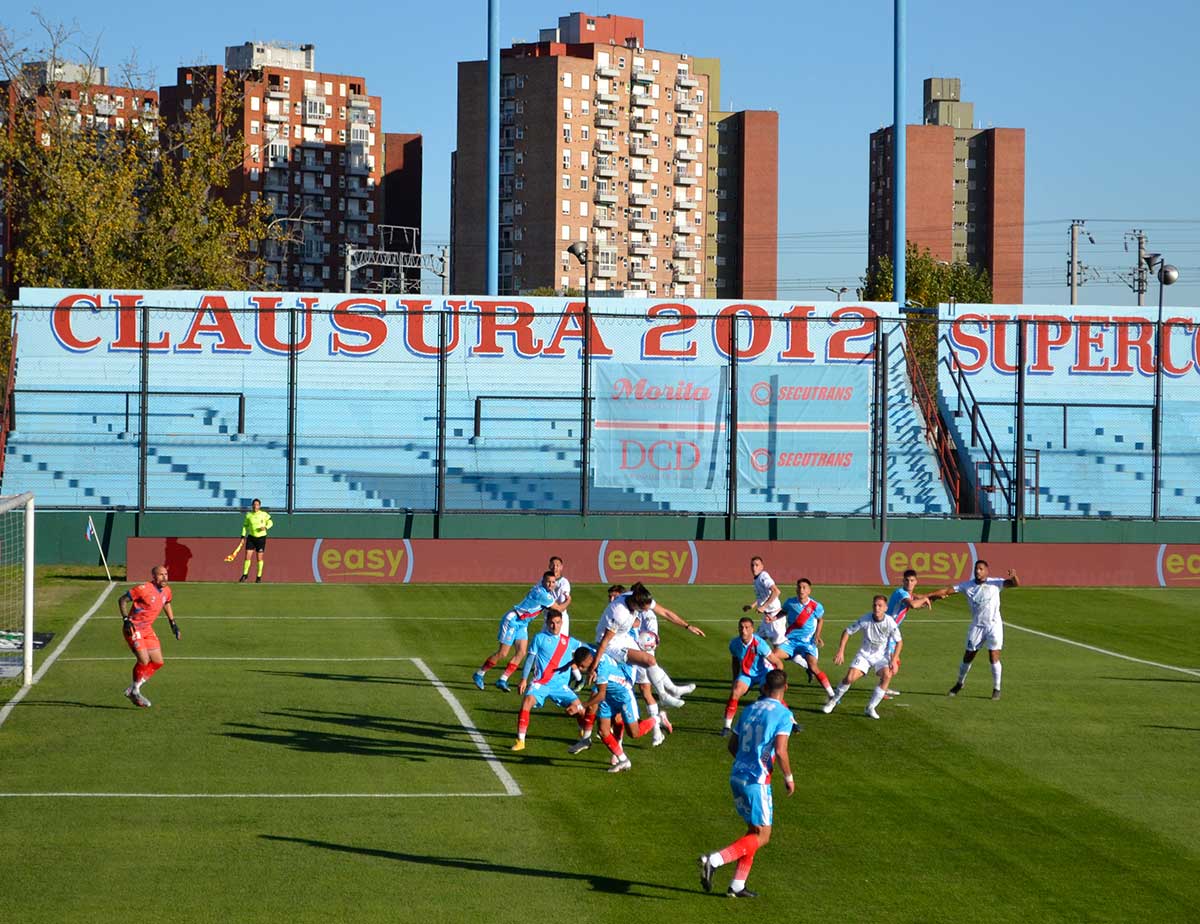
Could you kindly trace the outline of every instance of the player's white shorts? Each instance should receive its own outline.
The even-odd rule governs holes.
[[[647,668],[640,666],[634,666],[633,671],[633,682],[636,687],[650,682]]]
[[[636,644],[635,640],[632,635],[625,633],[623,634],[615,634],[610,640],[606,652],[613,660],[619,663],[627,663],[627,656],[630,650],[638,650]]]
[[[976,651],[986,646],[989,651],[1001,650],[1003,646],[1003,622],[998,619],[987,625],[972,624],[968,630],[965,647],[967,651]]]
[[[764,613],[759,627],[756,634],[765,639],[774,647],[782,643],[786,637],[786,618],[780,610],[773,613]]]
[[[878,673],[889,665],[890,660],[884,652],[865,652],[860,650],[855,656],[850,665],[850,669],[857,670],[864,674]]]

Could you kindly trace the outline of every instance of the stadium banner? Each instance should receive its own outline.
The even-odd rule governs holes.
[[[567,576],[576,584],[705,584],[750,586],[749,558],[760,555],[782,591],[788,591],[800,575],[811,578],[817,585],[898,586],[906,569],[915,569],[925,590],[971,579],[976,559],[987,559],[993,576],[1004,576],[1011,567],[1030,586],[1200,586],[1200,545],[1148,544],[1015,544],[952,542],[861,542],[634,540],[508,540],[368,538],[271,538],[265,580],[281,583],[461,583],[466,575],[472,583],[529,584],[539,579],[551,554],[564,558]],[[170,581],[234,582],[241,576],[243,555],[228,563],[229,538],[138,537],[127,540],[127,573],[136,581],[158,564],[167,564]]]
[[[1103,390],[1103,400],[1115,403],[1145,402],[1155,373],[1155,334],[1156,308],[1132,306],[1117,307],[1033,305],[1017,306],[961,304],[939,308],[946,335],[939,344],[939,353],[968,378],[973,391],[979,399],[1014,399],[1017,370],[1017,332],[1020,320],[1027,320],[1026,372],[1041,397],[1051,393],[1061,400],[1096,401],[1098,384]],[[1164,310],[1163,368],[1166,378],[1200,382],[1200,314],[1193,308]]]

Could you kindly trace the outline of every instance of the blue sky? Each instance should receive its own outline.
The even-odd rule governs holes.
[[[1133,305],[1133,294],[1116,276],[1130,271],[1134,259],[1123,250],[1123,235],[1135,227],[1148,231],[1150,247],[1181,268],[1182,279],[1167,292],[1167,304],[1200,306],[1200,201],[1195,168],[1200,141],[1195,94],[1200,85],[1193,63],[1200,8],[1189,0],[1159,0],[1151,16],[1126,3],[968,0],[955,4],[908,0],[908,122],[920,121],[921,81],[926,76],[958,76],[980,123],[1026,128],[1026,303],[1065,303],[1068,223],[1083,218],[1096,243],[1084,242],[1081,259],[1090,267],[1079,301],[1096,305]],[[501,43],[536,39],[537,30],[573,10],[643,16],[648,47],[722,58],[722,104],[727,108],[776,109],[780,114],[780,298],[828,299],[824,286],[856,285],[866,260],[868,134],[892,120],[892,3],[887,0],[849,0],[840,4],[761,0],[738,4],[708,0],[657,0],[653,3],[505,0],[501,7]],[[41,12],[100,42],[102,62],[114,66],[134,55],[158,83],[172,82],[177,65],[222,61],[224,46],[257,39],[316,43],[318,69],[364,75],[371,93],[383,96],[383,129],[424,134],[424,239],[427,250],[449,240],[449,157],[455,145],[456,62],[486,56],[485,0],[360,5],[299,0],[268,6],[215,0],[199,6],[124,0],[121,9],[74,0],[59,0]],[[0,21],[31,41],[39,37],[33,16],[10,3]]]

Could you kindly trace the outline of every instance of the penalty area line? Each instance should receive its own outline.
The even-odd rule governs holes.
[[[479,793],[475,792],[459,793],[131,793],[109,792],[0,792],[0,798],[8,799],[23,798],[55,799],[60,798],[121,799],[339,799],[470,798],[505,798],[515,794],[509,792],[499,793]]]
[[[81,616],[68,632],[61,642],[47,657],[33,677],[33,685],[37,684],[74,638],[103,603],[111,592],[117,586],[116,582],[110,582],[90,608]],[[13,710],[32,688],[32,685],[21,687],[15,695],[0,710],[0,727],[3,725]]]
[[[504,787],[507,795],[514,796],[522,795],[522,791],[512,776],[497,759],[490,746],[476,727],[454,693],[446,687],[421,658],[412,658],[413,663],[439,692],[449,705],[460,723]]]
[[[1041,637],[1088,650],[1100,654],[1144,665],[1181,673],[1193,676],[1200,677],[1200,670],[1185,668],[1138,658],[1087,644],[1070,639],[1022,626],[1006,621],[1005,626]]]

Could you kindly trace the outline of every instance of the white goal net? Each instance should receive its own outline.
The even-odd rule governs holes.
[[[30,493],[0,497],[0,684],[10,684],[18,681],[26,685],[32,684],[33,672],[34,628],[33,619],[34,517],[34,496]]]

